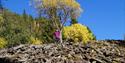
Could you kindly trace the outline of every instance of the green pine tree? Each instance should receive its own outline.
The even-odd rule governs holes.
[[[70,24],[70,25],[78,23],[77,19],[73,18],[72,17]]]

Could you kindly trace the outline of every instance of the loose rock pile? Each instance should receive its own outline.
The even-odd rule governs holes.
[[[109,41],[92,41],[85,45],[81,44],[82,43],[77,43],[65,42],[61,45],[62,44],[53,44],[55,43],[40,45],[29,45],[27,44],[23,45],[19,45],[19,46],[6,49],[1,49],[0,52],[0,63],[125,63],[125,42],[123,41],[118,40],[120,41],[107,40]]]

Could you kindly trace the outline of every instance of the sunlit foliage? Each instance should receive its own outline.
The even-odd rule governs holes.
[[[32,36],[30,38],[30,44],[38,45],[42,44],[42,41],[39,39]]]
[[[49,19],[51,22],[52,20],[53,27],[57,28],[57,29],[61,31],[59,32],[62,32],[62,29],[65,23],[69,20],[71,20],[71,18],[75,16],[76,19],[80,14],[81,12],[82,11],[80,6],[78,2],[75,0],[32,0],[33,2],[33,6],[37,9],[40,14],[41,12],[41,16],[42,16]],[[62,38],[62,34],[60,36],[60,38]],[[62,42],[62,39],[59,41]]]
[[[51,16],[49,15],[53,16],[53,15],[49,13],[52,12],[56,13],[57,16],[54,16],[54,18],[58,18],[59,16],[63,16],[60,18],[64,18],[66,15],[67,13],[67,16],[71,16],[70,17],[75,15],[78,16],[79,16],[82,10],[80,7],[79,3],[77,2],[75,1],[77,0],[33,0],[33,4],[37,10],[43,13],[43,16],[48,16],[46,15]]]
[[[0,38],[0,48],[2,48],[6,47],[7,43],[6,39],[1,37]]]
[[[85,43],[90,40],[94,40],[95,38],[95,37],[92,32],[88,29],[89,28],[81,24],[72,24],[74,25],[64,27],[64,31],[63,35],[64,33],[64,38],[69,39],[75,42],[81,42]]]
[[[24,11],[22,15],[21,15],[14,13],[11,12],[7,10],[5,10],[3,15],[1,16],[0,17],[1,17],[3,21],[0,22],[0,37],[2,37],[6,39],[7,43],[7,47],[11,47],[21,44],[25,44],[29,43],[31,44],[35,44],[47,43],[54,42],[53,39],[53,29],[52,29],[53,27],[51,23],[53,22],[49,21],[50,20],[42,17],[38,17],[34,19],[34,18],[26,13],[24,9]],[[36,43],[35,42],[36,40]]]

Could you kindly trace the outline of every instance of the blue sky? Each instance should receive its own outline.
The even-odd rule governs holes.
[[[81,5],[81,6],[84,11],[78,19],[79,23],[81,23],[89,27],[91,30],[99,40],[108,39],[123,39],[123,35],[125,34],[125,0],[78,0],[78,1]],[[3,2],[3,3],[6,8],[13,12],[15,12],[19,14],[22,14],[23,10],[25,9],[27,13],[32,15],[35,16],[36,16],[36,11],[32,8],[34,7],[29,6],[29,1],[31,0],[9,0],[5,2]]]

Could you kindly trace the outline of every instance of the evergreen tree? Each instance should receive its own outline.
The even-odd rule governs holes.
[[[125,33],[124,35],[124,42],[125,40]]]
[[[72,17],[70,24],[70,25],[75,24],[79,23],[78,22],[77,19],[73,18]]]
[[[27,15],[25,9],[24,9],[23,14],[23,18],[25,22],[27,19]]]
[[[1,14],[3,10],[2,1],[0,0],[0,14]]]

